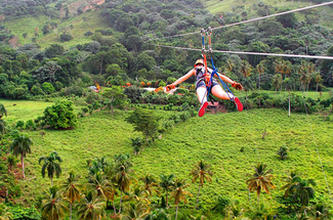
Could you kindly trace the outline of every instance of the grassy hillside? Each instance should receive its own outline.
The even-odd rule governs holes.
[[[210,163],[214,172],[213,182],[205,185],[202,195],[203,206],[209,208],[219,195],[238,200],[247,206],[248,195],[245,181],[248,179],[248,174],[253,174],[253,166],[258,162],[265,162],[273,171],[276,189],[269,195],[263,195],[265,201],[275,207],[276,200],[270,199],[282,194],[280,189],[283,184],[283,178],[288,175],[290,171],[295,170],[304,178],[314,178],[318,184],[315,188],[317,192],[328,196],[327,188],[318,157],[317,150],[320,154],[324,169],[328,179],[329,187],[333,188],[333,149],[329,147],[333,141],[333,136],[327,135],[333,132],[332,124],[325,122],[317,115],[294,114],[289,119],[285,111],[273,109],[258,109],[240,113],[216,114],[208,114],[202,118],[195,117],[184,123],[180,123],[172,130],[168,132],[152,146],[143,150],[139,155],[133,158],[136,178],[149,173],[156,177],[163,173],[167,174],[174,173],[177,177],[186,178],[190,184],[189,173],[195,163],[202,159]],[[40,171],[41,167],[38,163],[38,158],[47,155],[53,151],[57,151],[64,161],[61,165],[63,170],[62,176],[54,182],[59,183],[65,179],[70,171],[74,171],[85,179],[87,174],[86,161],[98,157],[105,156],[110,162],[115,154],[133,152],[129,139],[138,135],[133,129],[131,125],[125,122],[126,112],[117,112],[114,116],[107,112],[98,112],[91,116],[80,119],[79,125],[75,130],[61,131],[53,131],[47,130],[45,135],[41,135],[40,131],[32,131],[27,133],[33,140],[32,154],[27,155],[27,181],[20,181],[24,194],[23,198],[36,200],[43,190],[50,186],[50,181],[41,177]],[[40,115],[43,103],[32,104],[28,102],[24,110],[17,105],[17,109],[8,107],[8,114],[19,115],[25,118],[29,115],[23,115],[28,108],[32,112],[29,117]],[[277,158],[276,151],[283,145],[289,146],[289,157],[286,161],[282,161]],[[194,195],[198,187],[191,184],[190,190]],[[250,205],[256,201],[255,195],[252,193]],[[261,139],[264,132],[268,133],[265,139]],[[194,201],[195,197],[189,199]]]
[[[18,44],[23,45],[28,43],[32,43],[32,38],[36,38],[36,42],[43,48],[44,48],[53,43],[57,43],[62,45],[67,48],[79,44],[83,44],[91,41],[90,37],[85,36],[84,34],[89,31],[94,32],[95,30],[108,28],[105,22],[98,11],[92,11],[68,19],[64,21],[58,20],[52,20],[52,22],[56,22],[58,25],[58,27],[50,33],[45,35],[42,33],[42,29],[45,24],[49,21],[46,16],[34,17],[24,17],[12,20],[6,21],[4,23],[5,26],[13,32],[19,39]],[[64,42],[60,42],[59,37],[62,32],[70,33],[73,37],[72,41]],[[28,33],[26,38],[23,37],[23,33]],[[35,37],[35,32],[39,35]],[[36,28],[39,30],[36,32]]]
[[[202,1],[206,8],[213,14],[224,14],[235,11],[240,10],[245,10],[248,14],[248,18],[253,18],[258,16],[253,7],[254,4],[258,4],[258,1],[253,1],[222,0],[224,1],[216,0],[210,0],[206,1]],[[265,5],[269,5],[274,7],[275,9],[279,9],[279,11],[285,11],[289,10],[308,6],[313,4],[309,2],[298,1],[274,0],[261,0],[260,2],[264,3]],[[321,7],[310,10],[320,17],[320,24],[328,27],[333,28],[332,22],[330,22],[333,18],[333,8],[327,7]],[[307,11],[300,13],[296,13],[297,18],[301,21],[305,20],[303,16],[309,12]],[[242,9],[240,8],[245,7]]]
[[[32,38],[36,38],[36,42],[43,48],[44,48],[53,43],[58,43],[68,48],[77,44],[88,43],[91,39],[83,34],[89,31],[93,32],[98,29],[103,29],[107,28],[107,25],[100,14],[101,9],[97,9],[96,11],[91,11],[70,18],[64,21],[57,19],[52,19],[52,21],[57,23],[58,27],[50,33],[45,35],[41,31],[44,25],[51,20],[45,16],[41,16],[37,17],[33,16],[26,16],[19,18],[6,20],[2,23],[5,27],[12,31],[13,34],[17,36],[19,45],[23,45],[28,43],[32,43]],[[210,0],[208,1],[203,1],[204,6],[213,14],[224,14],[235,11],[246,11],[248,19],[258,16],[252,5],[258,3],[255,1],[246,1],[226,0],[222,1],[216,0]],[[263,0],[263,3],[274,7],[274,9],[285,10],[297,8],[312,5],[308,2],[291,1]],[[319,14],[320,20],[320,24],[329,27],[333,28],[332,22],[330,22],[333,18],[333,8],[327,7],[323,7],[312,10],[314,13]],[[59,41],[59,35],[63,32],[68,32],[75,38],[68,42],[63,43]],[[308,12],[296,14],[300,21],[305,20],[304,15]],[[23,38],[23,33],[27,33],[27,37]],[[38,33],[37,37],[34,33]]]

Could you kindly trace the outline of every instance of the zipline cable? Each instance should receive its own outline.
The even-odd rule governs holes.
[[[326,6],[333,4],[333,1],[329,1],[331,2],[327,2],[319,4],[309,6],[301,8],[295,9],[288,11],[278,13],[261,17],[259,17],[251,19],[233,23],[220,26],[211,29],[213,30],[217,30],[225,28],[248,23],[258,21],[265,19],[274,17],[288,14],[298,12],[315,8],[319,7]],[[146,41],[147,42],[153,41],[156,40],[167,39],[179,37],[182,37],[201,33],[201,31],[194,31],[196,32],[192,32],[181,34],[157,38],[153,38]]]
[[[321,56],[303,55],[285,54],[269,53],[251,52],[244,51],[246,52],[238,51],[232,51],[216,50],[212,50],[213,53],[224,53],[231,54],[246,55],[250,55],[269,56],[283,57],[298,58],[317,59],[333,60],[333,56]],[[171,48],[179,50],[199,51],[201,52],[201,49],[195,48],[188,48],[172,46],[162,45],[156,44],[152,44],[153,46],[160,47]]]

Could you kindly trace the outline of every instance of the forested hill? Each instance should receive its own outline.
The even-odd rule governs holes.
[[[223,1],[212,1],[186,0],[165,1],[149,0],[145,1],[123,0],[116,1],[92,0],[50,0],[46,1],[36,0],[9,1],[1,0],[0,31],[1,48],[0,79],[2,84],[0,96],[17,99],[42,94],[41,88],[43,83],[50,83],[54,88],[46,93],[60,91],[66,88],[84,88],[96,81],[104,85],[108,83],[119,84],[128,81],[162,80],[169,81],[182,75],[193,65],[193,61],[199,57],[199,53],[156,48],[146,43],[144,39],[155,37],[160,37],[200,30],[201,27],[216,26],[318,3],[324,1],[271,1],[265,0],[257,2],[227,0]],[[318,55],[333,55],[333,32],[329,20],[333,13],[332,7],[322,7],[316,9],[265,20],[214,32],[213,43],[215,49]],[[297,89],[323,89],[327,86],[333,86],[333,63],[327,61],[292,59],[282,59],[252,56],[233,56],[216,53],[217,67],[250,89],[258,86],[258,75],[262,74],[259,87],[266,89],[283,88],[282,84]],[[200,36],[195,35],[159,42],[178,46],[200,47]],[[285,78],[278,70],[285,66],[290,74]]]

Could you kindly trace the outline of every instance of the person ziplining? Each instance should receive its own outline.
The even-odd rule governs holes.
[[[239,99],[234,95],[226,84],[226,83],[230,83],[233,87],[239,90],[243,90],[243,86],[235,81],[232,80],[228,77],[218,72],[214,65],[212,54],[211,39],[212,30],[209,27],[207,31],[203,29],[201,32],[202,34],[202,53],[203,59],[198,59],[195,63],[193,68],[184,75],[171,84],[166,86],[167,91],[174,88],[192,76],[196,76],[196,81],[195,86],[197,97],[201,105],[198,113],[199,117],[203,116],[208,105],[208,100],[210,93],[219,99],[225,100],[229,100],[234,102],[238,111],[243,111],[243,106]],[[208,37],[208,51],[211,58],[211,62],[213,69],[207,66],[207,58],[205,46],[205,36],[206,32]],[[215,78],[219,79],[221,85],[218,82]],[[224,89],[220,86],[222,85]]]

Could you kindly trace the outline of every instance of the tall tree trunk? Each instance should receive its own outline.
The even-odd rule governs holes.
[[[176,210],[175,220],[177,220],[178,212],[178,205],[177,203]]]
[[[22,152],[21,156],[21,160],[22,172],[23,178],[25,178],[25,171],[24,160],[24,156]]]
[[[121,210],[122,206],[121,208],[122,202],[122,191],[121,191],[120,204],[119,211],[119,215],[121,212]]]
[[[72,203],[69,204],[70,210],[70,220],[72,220]]]
[[[166,191],[166,206],[168,209],[168,191]]]
[[[201,184],[199,184],[199,188],[198,191],[196,204],[195,209],[197,209],[199,201],[200,192],[201,186]]]

